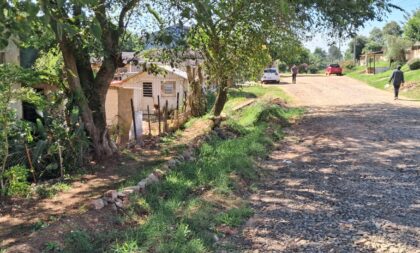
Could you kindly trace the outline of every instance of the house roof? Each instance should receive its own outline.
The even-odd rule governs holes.
[[[188,78],[188,77],[186,72],[176,68],[166,65],[157,65],[157,67],[167,72],[167,73],[171,73],[182,78],[187,80]],[[124,83],[133,78],[144,73],[145,71],[141,71],[123,80],[116,80],[111,82],[111,87],[121,87]]]
[[[123,63],[127,64],[128,63],[131,61],[136,61],[140,62],[144,60],[139,57],[137,52],[121,52],[121,55]],[[102,62],[102,57],[96,58],[98,57],[91,57],[90,60],[91,63],[101,64]]]
[[[375,55],[382,54],[385,52],[383,51],[372,51],[374,52],[368,52],[360,55],[360,56],[371,55]]]
[[[183,78],[186,79],[188,79],[187,73],[186,72],[176,68],[170,67],[172,66],[164,65],[159,65],[158,67],[164,70],[169,73],[173,73],[173,74]]]

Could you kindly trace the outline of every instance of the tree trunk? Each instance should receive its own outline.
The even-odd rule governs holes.
[[[223,110],[225,104],[227,100],[227,95],[228,89],[227,84],[226,82],[222,82],[219,87],[218,89],[218,93],[216,99],[213,111],[214,116],[220,116],[220,115]]]
[[[107,89],[99,86],[93,86],[89,79],[91,80],[86,73],[88,71],[78,68],[78,59],[76,57],[76,53],[70,41],[64,36],[60,42],[60,48],[62,52],[67,75],[67,78],[71,92],[75,97],[76,103],[79,107],[82,120],[91,140],[96,159],[100,159],[115,154],[117,150],[115,146],[110,139],[106,126],[105,108],[104,108]],[[87,98],[85,91],[89,90],[88,96]],[[85,83],[82,83],[80,77],[82,77]]]
[[[202,87],[202,86],[204,82],[204,78],[202,72],[201,66],[197,67],[199,68],[194,68],[190,66],[187,66],[187,70],[188,80],[190,88],[190,92],[188,101],[191,111],[191,115],[195,117],[198,117],[204,115],[206,111],[206,99],[203,92]]]

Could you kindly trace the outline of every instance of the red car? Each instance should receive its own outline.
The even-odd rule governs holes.
[[[326,70],[325,74],[328,75],[334,74],[338,75],[342,75],[342,68],[338,65],[340,64],[330,64],[326,69]]]

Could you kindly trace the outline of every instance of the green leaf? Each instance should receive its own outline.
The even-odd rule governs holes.
[[[100,26],[99,22],[95,19],[94,19],[90,26],[90,30],[94,37],[99,40],[101,38],[102,34],[101,26]]]

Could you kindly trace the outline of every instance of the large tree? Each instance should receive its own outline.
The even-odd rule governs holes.
[[[413,13],[413,14],[408,20],[404,26],[404,36],[414,42],[416,42],[420,41],[420,9],[417,10],[417,11]]]
[[[252,59],[261,59],[261,55],[266,55],[265,48],[273,42],[283,43],[287,39],[302,36],[304,31],[318,31],[323,28],[327,28],[340,36],[354,35],[358,28],[363,26],[366,21],[379,18],[396,6],[392,5],[389,0],[353,1],[342,0],[335,1],[333,5],[326,1],[320,0],[311,1],[303,0],[293,1],[275,0],[269,1],[257,0],[253,1],[243,0],[229,1],[173,0],[180,13],[194,24],[193,35],[191,42],[194,48],[202,52],[206,61],[206,70],[211,80],[218,84],[218,93],[213,112],[216,116],[220,114],[227,99],[227,89],[233,84],[235,75],[239,69],[245,69],[251,65]]]
[[[364,48],[368,41],[368,38],[364,36],[356,36],[349,42],[347,52],[346,50],[346,55],[353,56],[350,58],[357,60],[359,60]]]
[[[115,145],[111,142],[107,131],[105,111],[105,99],[110,84],[113,79],[116,69],[122,65],[121,53],[123,44],[127,34],[127,26],[134,9],[139,5],[140,0],[63,0],[57,1],[39,0],[35,2],[28,0],[14,1],[8,0],[2,5],[5,5],[7,14],[5,18],[7,30],[5,35],[10,35],[15,31],[22,31],[27,32],[28,22],[34,27],[39,26],[43,29],[49,29],[54,35],[54,39],[62,54],[70,98],[80,109],[83,122],[91,140],[94,151],[97,158],[109,156],[116,152]],[[98,72],[94,73],[90,61],[92,56],[101,59],[102,63]]]
[[[397,22],[393,21],[391,21],[384,26],[382,30],[384,35],[387,36],[391,35],[392,36],[401,36],[403,32],[402,28],[401,27]]]
[[[328,49],[328,58],[330,62],[336,62],[341,60],[342,56],[340,49],[336,46],[335,45],[331,45]]]

